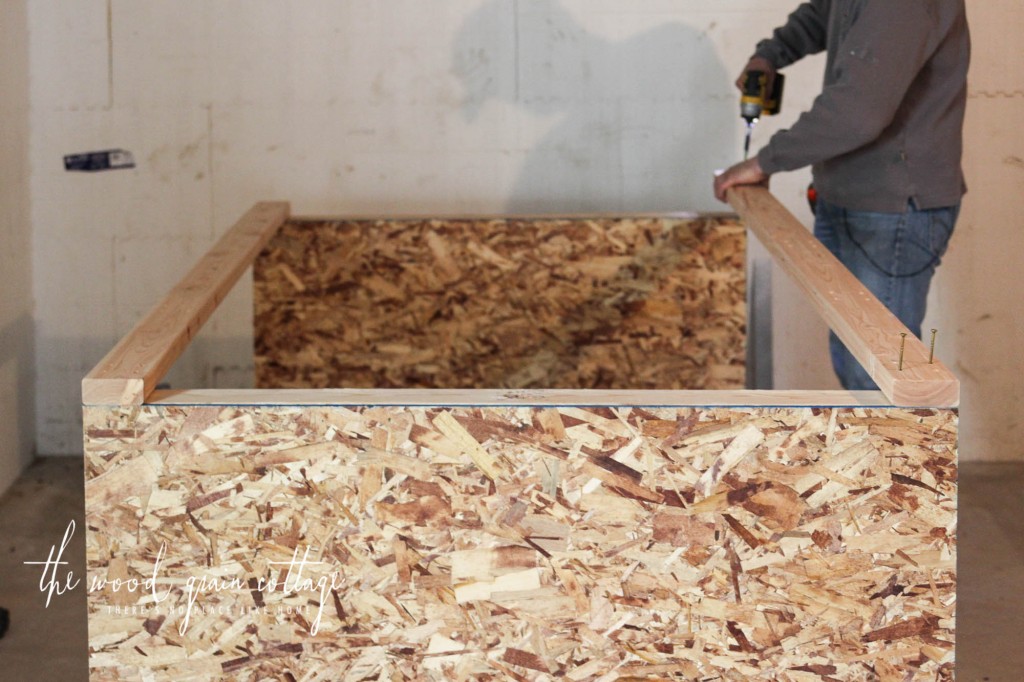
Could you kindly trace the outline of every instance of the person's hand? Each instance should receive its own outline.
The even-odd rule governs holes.
[[[747,73],[751,71],[760,71],[766,73],[766,89],[770,93],[776,72],[775,68],[765,57],[753,56],[748,62],[735,82],[736,87],[742,92]]]
[[[715,196],[719,201],[726,202],[726,190],[732,187],[740,185],[757,185],[767,188],[769,183],[769,176],[762,169],[757,158],[755,157],[734,165],[714,178],[714,190]]]

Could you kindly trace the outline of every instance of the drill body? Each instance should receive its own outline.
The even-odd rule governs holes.
[[[780,112],[785,79],[782,74],[776,73],[769,86],[768,72],[752,70],[745,73],[740,103],[740,113],[747,126],[744,148],[744,161],[748,158],[752,130],[756,122],[763,116],[776,114]]]

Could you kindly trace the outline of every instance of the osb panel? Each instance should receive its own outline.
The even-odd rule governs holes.
[[[94,680],[751,680],[951,680],[955,628],[956,416],[953,411],[885,408],[417,408],[145,407],[133,412],[88,408],[85,415],[91,672]]]
[[[549,219],[296,222],[286,224],[254,264],[256,383],[262,387],[340,387],[690,389],[743,388],[745,356],[745,237],[743,227],[725,218],[659,219]]]

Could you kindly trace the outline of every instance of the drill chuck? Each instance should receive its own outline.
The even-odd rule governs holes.
[[[766,73],[759,71],[748,71],[744,79],[740,102],[741,117],[747,121],[748,125],[759,119],[763,110],[766,87]]]

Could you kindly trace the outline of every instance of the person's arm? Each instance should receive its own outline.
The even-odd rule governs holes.
[[[785,24],[774,31],[772,37],[759,42],[755,50],[754,57],[764,59],[776,70],[792,64],[805,56],[823,51],[826,47],[829,12],[831,0],[811,0],[802,4],[790,14]]]
[[[758,43],[754,54],[743,69],[735,86],[742,91],[747,72],[754,70],[766,72],[769,90],[777,70],[791,64],[805,56],[820,52],[826,48],[828,23],[831,0],[811,0],[800,5],[789,15],[786,24],[774,30],[772,37]],[[725,190],[736,185],[758,184],[767,187],[769,174],[762,169],[759,160],[755,157],[732,167],[716,177],[714,181],[714,192],[719,201],[725,201]]]
[[[868,0],[862,7],[837,52],[832,68],[838,79],[825,88],[808,111],[804,113],[790,129],[777,132],[756,157],[764,174],[796,169],[853,151],[877,139],[892,122],[910,86],[938,44],[935,19],[927,9],[927,3],[907,0]]]
[[[748,71],[761,71],[767,73],[767,86],[770,91],[777,70],[789,65],[803,57],[824,50],[826,45],[828,13],[831,0],[812,0],[802,4],[790,14],[785,24],[774,31],[772,37],[761,41],[757,44],[754,54],[745,65],[735,83],[737,89],[742,90]]]

